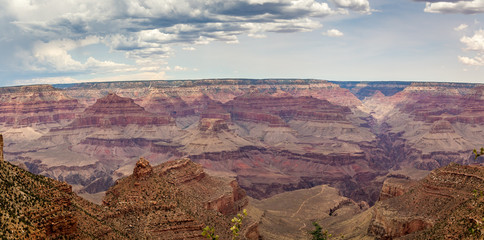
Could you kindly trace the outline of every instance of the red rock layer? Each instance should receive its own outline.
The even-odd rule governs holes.
[[[36,86],[28,86],[4,88],[0,88],[0,124],[3,123],[9,126],[31,126],[35,124],[41,124],[58,123],[66,120],[68,121],[74,119],[76,113],[82,110],[82,107],[77,100],[66,97],[62,91],[54,88],[49,85],[40,85]]]
[[[403,111],[412,115],[416,121],[423,121],[431,123],[438,121],[443,120],[453,123],[457,122],[471,124],[477,124],[484,123],[484,109],[483,86],[478,86],[473,89],[469,89],[465,92],[461,93],[452,88],[446,89],[438,89],[438,88],[426,91],[421,90],[419,91],[407,93],[403,92],[399,95],[407,94],[406,98],[412,101],[405,101],[400,107]]]
[[[125,126],[132,124],[143,126],[147,126],[174,125],[174,120],[169,116],[161,116],[150,113],[144,110],[144,108],[134,103],[133,99],[121,97],[114,94],[109,94],[103,98],[97,100],[95,104],[86,109],[70,126],[73,128],[92,127],[115,126]]]
[[[231,114],[234,121],[247,121],[265,123],[274,126],[285,126],[288,120],[294,120],[313,121],[326,122],[347,122],[346,116],[352,112],[349,108],[332,104],[326,100],[322,100],[311,97],[298,97],[286,96],[276,97],[266,94],[254,93],[250,93],[236,98],[232,101],[225,104],[226,108]]]

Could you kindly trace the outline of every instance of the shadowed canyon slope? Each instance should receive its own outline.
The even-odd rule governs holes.
[[[476,84],[424,83],[399,83],[329,82],[321,80],[252,80],[222,79],[218,80],[157,81],[89,83],[69,85],[16,87],[2,88],[1,111],[5,112],[0,128],[6,137],[5,158],[9,161],[33,172],[64,181],[72,185],[74,191],[87,198],[99,202],[104,192],[118,179],[131,174],[139,157],[144,157],[154,165],[183,157],[189,157],[214,174],[235,177],[248,195],[258,199],[266,198],[286,191],[312,187],[322,184],[330,185],[355,202],[365,201],[372,205],[378,200],[381,187],[388,173],[406,174],[413,178],[421,178],[430,170],[455,162],[466,164],[482,160],[474,160],[470,153],[483,142],[484,110],[483,86]]]

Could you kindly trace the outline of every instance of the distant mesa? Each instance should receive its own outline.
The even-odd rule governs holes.
[[[174,121],[169,115],[156,115],[148,112],[142,107],[135,103],[133,99],[129,98],[121,97],[113,93],[111,93],[99,99],[91,106],[86,109],[83,114],[80,114],[79,118],[76,118],[70,127],[74,128],[91,127],[122,126],[126,126],[130,124],[143,126],[152,125],[156,126],[163,125],[174,125]]]

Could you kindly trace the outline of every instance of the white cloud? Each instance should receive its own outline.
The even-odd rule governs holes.
[[[37,78],[25,80],[17,80],[15,81],[16,85],[23,85],[42,84],[58,84],[71,83],[75,83],[80,82],[79,80],[69,77],[48,77],[44,78]]]
[[[465,57],[459,56],[458,58],[460,62],[467,65],[480,66],[484,66],[484,30],[477,30],[479,31],[475,31],[473,36],[467,37],[469,36],[464,36],[459,40],[466,46],[463,50],[469,51],[473,51],[476,55],[472,57]]]
[[[473,36],[470,37],[466,36],[463,37],[459,40],[466,45],[466,48],[464,49],[468,50],[484,52],[484,30],[480,29],[482,30],[475,31]]]
[[[118,68],[125,68],[126,64],[121,64],[110,61],[101,61],[94,58],[90,57],[83,63],[72,58],[72,57],[68,52],[77,48],[98,43],[100,39],[96,37],[90,36],[76,41],[69,39],[64,39],[47,42],[38,41],[34,43],[31,57],[28,59],[29,61],[30,70],[39,71],[70,72],[87,72],[95,70],[112,71]]]
[[[484,58],[481,56],[477,56],[472,58],[459,56],[458,58],[460,62],[467,65],[480,66],[484,66]]]
[[[335,4],[338,7],[348,9],[362,13],[370,14],[371,12],[370,5],[368,0],[332,0]]]
[[[345,35],[340,31],[336,29],[331,29],[329,30],[328,30],[322,34],[330,37],[341,37]]]
[[[468,28],[468,25],[466,24],[461,24],[453,29],[456,31],[460,31],[464,30]]]
[[[130,74],[124,74],[113,76],[102,77],[98,77],[87,79],[77,79],[70,77],[52,77],[38,78],[23,80],[16,80],[15,83],[17,85],[21,85],[44,84],[66,84],[70,83],[93,82],[101,82],[120,81],[124,81],[147,80],[163,80],[166,78],[166,74],[164,71],[158,72],[152,72],[142,72]]]
[[[188,69],[189,68],[178,66],[178,65],[174,67],[173,70],[176,71],[187,71]]]
[[[432,13],[458,13],[469,14],[484,13],[484,0],[463,0],[461,1],[453,1],[427,2],[424,11]]]

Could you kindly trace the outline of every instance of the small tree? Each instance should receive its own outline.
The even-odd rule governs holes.
[[[316,222],[313,222],[315,229],[309,233],[312,235],[312,240],[328,240],[328,239],[333,236],[327,232],[329,231],[325,230],[323,231],[322,227]]]
[[[215,229],[212,227],[207,226],[203,229],[202,236],[203,236],[207,238],[207,239],[214,240],[218,240],[219,238],[219,236],[217,235],[215,235]]]
[[[234,224],[230,229],[232,232],[233,236],[233,240],[235,240],[239,239],[239,232],[242,225],[242,221],[245,216],[247,216],[247,212],[245,208],[243,211],[243,214],[238,213],[236,217],[235,217],[231,220]]]
[[[473,150],[474,156],[475,154],[475,158],[476,160],[479,156],[484,155],[484,147],[483,149],[481,146],[480,151],[479,153],[476,149]]]
[[[236,217],[235,217],[231,220],[234,224],[230,229],[232,232],[233,237],[232,239],[234,240],[238,240],[242,223],[244,217],[247,216],[247,212],[244,208],[242,214],[238,213]],[[202,236],[203,236],[208,239],[213,240],[218,240],[219,236],[215,234],[215,229],[212,227],[207,226],[203,229]]]

